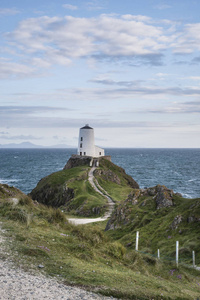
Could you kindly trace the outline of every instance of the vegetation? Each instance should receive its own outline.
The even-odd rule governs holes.
[[[93,189],[88,181],[88,173],[90,168],[86,165],[82,165],[60,171],[52,174],[40,180],[37,186],[30,194],[32,198],[44,204],[60,208],[70,214],[86,216],[99,216],[105,213],[107,206],[107,199]],[[100,167],[95,172],[95,176],[102,188],[106,190],[115,201],[119,201],[126,198],[133,188],[133,187],[138,188],[138,184],[128,175],[127,175],[123,169],[105,159],[100,159]],[[82,160],[77,160],[76,163],[83,164]]]
[[[192,264],[192,251],[196,251],[196,263],[200,265],[200,239],[199,235],[200,221],[200,199],[185,199],[178,195],[173,195],[173,206],[167,207],[160,209],[156,209],[156,203],[153,196],[140,196],[134,204],[128,199],[120,203],[112,218],[112,222],[117,229],[108,231],[108,235],[112,238],[118,241],[124,245],[135,245],[136,230],[140,232],[139,248],[142,252],[146,252],[153,255],[157,255],[157,249],[160,250],[161,257],[168,259],[175,259],[176,241],[179,241],[180,249],[180,261],[184,262],[188,264]],[[139,191],[135,190],[135,194]]]
[[[200,292],[200,273],[192,268],[187,268],[181,265],[177,268],[172,262],[159,261],[155,258],[147,254],[142,254],[134,251],[134,245],[127,247],[126,243],[134,240],[133,232],[127,232],[131,229],[128,224],[127,229],[125,233],[125,227],[118,230],[105,232],[104,230],[106,223],[104,222],[82,226],[74,226],[67,222],[65,214],[58,209],[47,207],[34,201],[24,195],[14,195],[19,201],[13,201],[10,197],[9,192],[6,194],[5,190],[9,191],[9,187],[4,185],[0,185],[3,191],[0,197],[0,219],[5,230],[4,233],[10,239],[6,239],[7,247],[10,251],[9,257],[26,270],[36,270],[51,276],[56,276],[57,279],[68,284],[81,286],[89,290],[95,291],[105,295],[110,295],[122,299],[198,299]],[[138,228],[142,231],[142,224],[138,223]],[[150,205],[144,209],[150,212]],[[145,238],[149,239],[146,226],[146,234]],[[43,265],[44,267],[39,270],[38,265]],[[153,235],[153,229],[148,228]],[[160,234],[159,242],[161,243],[162,239]],[[177,198],[177,203],[182,200]],[[162,213],[158,216],[162,219]],[[172,208],[167,208],[168,212]],[[132,233],[132,237],[127,236]],[[138,207],[138,216],[140,207]],[[13,189],[11,192],[15,193]]]
[[[138,184],[133,180],[131,176],[127,175],[124,170],[120,167],[105,159],[101,159],[100,162],[100,166],[95,172],[95,177],[100,185],[104,190],[108,192],[108,193],[115,202],[118,202],[126,199],[134,187],[135,188],[139,188]]]
[[[105,212],[107,203],[106,198],[101,195],[94,190],[91,186],[87,179],[89,167],[87,166],[80,166],[70,169],[66,169],[52,174],[44,178],[39,182],[37,186],[31,193],[32,198],[37,200],[42,203],[48,205],[55,207],[59,207],[63,210],[72,214],[76,214],[86,216],[91,216],[95,215],[96,209],[94,208],[99,208],[99,212],[101,216]]]

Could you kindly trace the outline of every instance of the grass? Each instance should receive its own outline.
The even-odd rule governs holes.
[[[177,267],[171,262],[166,263],[146,254],[146,255],[134,251],[134,245],[127,248],[119,238],[104,231],[106,222],[90,224],[83,226],[73,226],[66,221],[65,216],[59,209],[53,209],[40,204],[27,200],[20,200],[18,204],[14,205],[6,200],[1,198],[0,203],[0,219],[6,231],[7,239],[7,246],[10,250],[12,259],[17,264],[27,270],[33,269],[58,279],[67,284],[81,286],[89,290],[95,291],[105,295],[113,296],[122,299],[197,299],[200,293],[200,273],[192,269],[185,268],[184,266]],[[41,263],[44,267],[42,270],[37,268]],[[21,212],[23,212],[24,217],[21,217]]]
[[[54,206],[59,207],[63,210],[73,215],[92,216],[96,216],[96,212],[98,211],[98,216],[103,215],[105,211],[107,206],[107,199],[98,193],[93,189],[88,181],[88,175],[89,167],[85,166],[81,166],[70,169],[60,171],[52,174],[44,178],[39,182],[37,186],[31,193],[32,197],[45,204]]]
[[[122,200],[125,200],[131,192],[133,188],[132,187],[129,183],[132,179],[131,177],[124,172],[124,170],[116,165],[105,159],[101,159],[103,160],[100,160],[100,165],[99,170],[110,171],[112,175],[108,178],[102,175],[101,174],[100,176],[98,172],[95,173],[95,177],[99,184],[111,197],[115,202],[118,202]],[[113,182],[112,179],[113,175],[115,175],[119,181],[121,183]]]
[[[169,259],[175,258],[176,241],[179,241],[180,249],[180,260],[188,264],[192,264],[192,251],[196,251],[196,263],[200,265],[200,256],[199,249],[200,245],[199,230],[199,222],[197,221],[200,217],[200,199],[185,199],[179,196],[174,196],[174,206],[157,210],[155,207],[155,202],[152,197],[146,198],[146,204],[142,205],[144,198],[139,198],[137,204],[133,205],[127,202],[122,202],[118,207],[118,212],[123,211],[124,218],[128,220],[126,225],[124,225],[120,218],[120,214],[116,218],[115,223],[118,227],[118,229],[109,231],[108,235],[112,238],[119,241],[125,246],[128,244],[135,246],[135,241],[136,231],[140,231],[139,248],[141,251],[146,252],[146,249],[151,249],[150,253],[155,255],[157,253],[157,249],[160,249],[161,257],[166,257]],[[177,216],[181,217],[181,221],[174,229],[173,222]],[[188,221],[191,216],[193,216],[192,222]]]

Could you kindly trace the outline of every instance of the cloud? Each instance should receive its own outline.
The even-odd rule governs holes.
[[[115,15],[103,14],[96,17],[86,18],[68,16],[62,17],[51,17],[45,16],[26,19],[20,22],[14,31],[4,34],[10,47],[16,51],[16,61],[2,61],[3,68],[8,69],[7,73],[3,71],[3,77],[10,76],[10,71],[13,63],[14,74],[19,77],[27,74],[40,73],[39,70],[49,68],[56,64],[58,65],[69,66],[74,60],[82,58],[88,61],[97,61],[102,62],[127,65],[135,67],[139,67],[143,65],[158,66],[164,65],[165,50],[171,51],[176,54],[190,54],[200,50],[200,23],[192,24],[187,24],[183,27],[176,27],[177,24],[168,20],[164,20],[156,21],[146,16],[136,15]],[[199,57],[193,59],[193,63],[199,63]],[[67,8],[72,4],[65,4]],[[26,63],[28,70],[24,69]],[[23,61],[20,61],[20,57],[23,57]]]
[[[92,80],[91,81],[91,82],[104,85],[107,86],[119,86],[123,88],[117,89],[119,88],[105,89],[97,90],[101,95],[104,94],[104,96],[113,95],[113,97],[124,97],[129,95],[130,96],[141,94],[142,95],[164,95],[185,96],[199,96],[200,94],[200,87],[198,86],[181,88],[181,87],[174,86],[164,87],[150,86],[152,87],[142,85],[143,81],[139,80],[131,81],[117,81],[107,78],[96,78]]]
[[[176,42],[172,44],[173,49],[174,53],[183,54],[189,54],[194,52],[195,51],[199,51],[200,49],[200,23],[196,23],[194,24],[186,24],[182,33],[180,33],[178,38],[177,38]]]
[[[200,56],[193,58],[192,63],[199,64],[200,62]]]
[[[160,109],[151,109],[145,112],[150,113],[175,114],[199,114],[200,112],[200,101],[187,101],[189,102],[175,103],[173,104],[175,105],[170,106]]]
[[[15,15],[21,12],[15,8],[0,8],[0,15],[7,16],[11,15]]]
[[[13,78],[13,79],[17,77],[19,78],[23,78],[27,76],[28,75],[35,75],[33,74],[37,71],[32,67],[28,66],[27,65],[14,62],[11,61],[7,59],[1,58],[0,59],[0,79]]]
[[[1,137],[0,135],[0,138],[8,140],[17,140],[15,139],[20,140],[39,140],[43,138],[41,137],[36,137],[32,135],[22,135],[10,136],[6,136],[2,135]]]
[[[86,8],[91,11],[100,10],[104,9],[104,6],[102,4],[103,1],[102,0],[100,5],[100,1],[94,0],[86,3]]]
[[[69,4],[65,4],[62,6],[66,9],[73,10],[77,10],[78,8],[79,7]]]
[[[37,113],[43,113],[60,111],[64,110],[69,111],[71,111],[71,109],[55,107],[41,106],[0,106],[0,114],[3,118],[4,115],[10,116],[15,115],[15,116],[20,115],[18,116],[25,115],[33,115]]]
[[[65,111],[66,112],[71,112],[73,109],[61,108],[57,107],[37,106],[0,106],[0,126],[10,128],[10,127],[19,128],[38,128],[42,127],[46,128],[59,127],[65,127],[68,121],[64,118],[58,117],[57,112]],[[44,113],[46,116],[44,117]]]
[[[44,17],[27,19],[22,21],[14,31],[5,35],[7,39],[21,51],[28,56],[34,56],[33,63],[35,64],[37,61],[47,67],[51,64],[55,63],[63,65],[68,65],[73,59],[93,57],[99,60],[104,59],[116,59],[124,61],[128,61],[134,65],[138,60],[139,64],[143,64],[161,65],[163,57],[162,51],[166,48],[169,41],[173,42],[173,37],[170,37],[160,25],[160,27],[149,24],[149,19],[141,16],[138,18],[129,18],[122,16],[101,15],[93,18],[76,18],[71,16],[67,16],[63,18],[42,16]]]
[[[156,9],[163,10],[171,8],[171,6],[167,4],[158,4],[160,5],[156,5],[155,8]]]
[[[114,85],[118,86],[131,87],[137,86],[142,82],[141,80],[127,81],[115,81],[111,79],[105,78],[106,79],[97,78],[96,79],[90,80],[90,82],[106,85],[114,86]]]
[[[15,128],[79,128],[81,124],[88,124],[88,118],[80,118],[75,119],[70,118],[70,111],[68,115],[66,112],[66,117],[64,118],[56,115],[48,117],[46,116],[33,114],[36,112],[48,112],[49,110],[53,112],[54,108],[44,107],[25,107],[11,106],[13,107],[5,106],[1,106],[0,113],[0,127]],[[110,116],[105,116],[101,118],[96,118],[92,116],[90,119],[90,123],[95,127],[102,128],[114,128],[139,127],[143,128],[150,127],[166,127],[167,125],[159,122],[135,121],[114,121],[110,119]],[[30,135],[17,135],[19,136],[7,137],[7,139],[37,139]],[[2,134],[2,138],[6,139],[6,136]],[[55,108],[59,110],[61,108]]]

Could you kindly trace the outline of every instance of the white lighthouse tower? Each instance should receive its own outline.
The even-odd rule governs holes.
[[[87,123],[84,127],[80,128],[79,134],[78,147],[78,155],[83,156],[97,157],[104,156],[105,154],[104,149],[103,149],[99,147],[95,146],[94,139],[94,130],[95,129],[91,128]]]

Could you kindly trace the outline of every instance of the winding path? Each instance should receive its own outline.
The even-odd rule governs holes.
[[[98,183],[95,179],[94,174],[94,172],[96,168],[94,165],[90,170],[89,174],[88,175],[88,179],[91,185],[94,189],[97,192],[107,198],[108,204],[108,210],[105,214],[104,216],[97,218],[69,218],[68,221],[76,225],[86,224],[91,223],[103,221],[107,220],[111,215],[114,208],[115,203],[113,201],[107,193]]]

